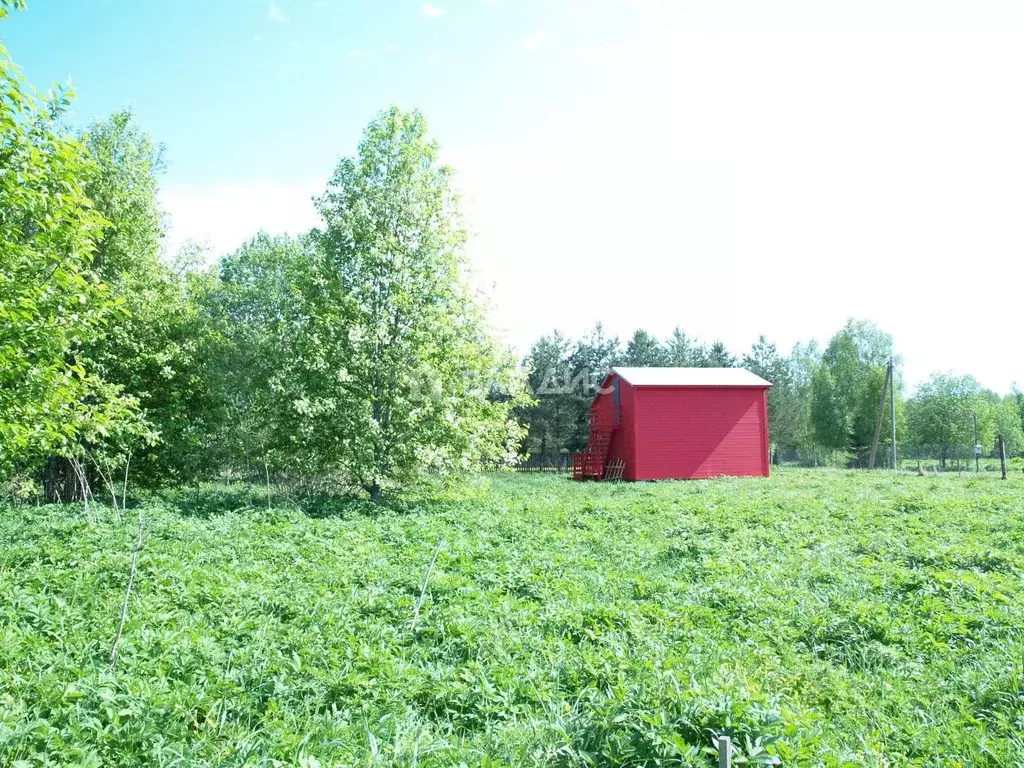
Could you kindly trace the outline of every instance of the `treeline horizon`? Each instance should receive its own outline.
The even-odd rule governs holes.
[[[769,431],[774,452],[789,452],[805,463],[840,461],[863,467],[874,440],[889,359],[894,363],[897,449],[902,446],[918,453],[932,449],[939,464],[962,456],[964,446],[980,445],[988,455],[1002,438],[1010,456],[1024,451],[1024,396],[1015,385],[1004,395],[985,388],[972,376],[936,371],[907,398],[901,372],[902,358],[894,348],[892,337],[870,321],[851,318],[823,347],[815,340],[797,342],[786,356],[763,334],[743,353],[735,354],[720,341],[704,344],[677,327],[663,340],[643,329],[636,329],[626,342],[606,333],[600,322],[576,340],[555,329],[536,340],[522,360],[527,370],[527,389],[537,402],[520,413],[528,428],[525,451],[545,456],[582,450],[589,434],[589,406],[600,382],[613,367],[743,367],[773,383],[768,395]],[[882,411],[880,446],[891,446],[891,418],[888,403]],[[880,450],[879,467],[888,459]]]

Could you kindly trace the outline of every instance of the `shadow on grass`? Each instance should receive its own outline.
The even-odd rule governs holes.
[[[171,489],[158,494],[159,500],[183,517],[201,519],[209,519],[228,514],[240,514],[274,516],[298,513],[312,519],[372,519],[389,516],[445,512],[457,505],[450,500],[429,498],[413,499],[387,499],[377,504],[360,497],[326,494],[288,494],[272,488],[268,498],[267,488],[252,484],[205,484],[198,487]]]

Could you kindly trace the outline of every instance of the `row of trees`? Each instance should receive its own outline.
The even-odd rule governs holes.
[[[944,373],[933,375],[907,403],[908,432],[914,448],[925,446],[932,448],[932,454],[944,465],[953,459],[960,460],[972,455],[971,446],[980,444],[985,455],[992,450],[998,440],[1002,440],[1008,455],[1017,455],[1024,451],[1024,434],[1021,429],[1024,418],[1024,395],[1016,387],[1005,396],[983,388],[973,376]]]
[[[710,345],[699,344],[677,328],[665,344],[644,330],[637,330],[623,349],[617,337],[608,336],[600,323],[580,340],[573,341],[557,330],[534,343],[524,361],[529,391],[535,398],[534,404],[520,410],[520,417],[530,426],[526,448],[532,453],[548,454],[571,451],[585,445],[587,439],[589,405],[602,379],[613,366],[733,367],[738,362],[720,341]]]
[[[129,471],[136,484],[178,483],[225,472],[275,473],[301,482],[327,482],[342,490],[359,489],[377,500],[390,491],[449,477],[483,461],[510,461],[517,455],[523,432],[511,412],[527,402],[518,367],[488,330],[479,300],[463,279],[464,233],[448,169],[440,164],[423,115],[388,109],[367,127],[355,157],[342,159],[316,204],[325,225],[296,238],[260,236],[208,268],[203,250],[191,245],[170,259],[163,252],[164,218],[157,201],[164,150],[124,111],[75,133],[62,122],[72,94],[63,91],[44,98],[32,93],[0,48],[0,480],[17,495],[43,491],[50,499],[80,499],[90,486],[112,489]],[[14,4],[0,0],[0,17]]]
[[[795,345],[787,357],[762,335],[743,355],[735,356],[720,342],[702,345],[677,327],[664,342],[644,330],[636,330],[624,346],[599,325],[576,342],[555,331],[535,341],[526,358],[529,387],[537,401],[521,414],[530,427],[526,447],[532,453],[549,454],[579,450],[587,441],[589,404],[604,375],[614,366],[745,367],[773,383],[769,396],[769,430],[776,450],[793,453],[806,462],[816,463],[827,458],[863,464],[874,440],[889,359],[895,366],[895,412],[897,441],[918,455],[930,455],[944,463],[979,441],[988,452],[1001,437],[1012,454],[1024,450],[1024,399],[1016,389],[1005,397],[983,389],[973,377],[937,373],[906,400],[891,336],[870,322],[852,319],[822,349],[815,341]],[[887,406],[882,410],[881,445],[891,444],[891,413]]]

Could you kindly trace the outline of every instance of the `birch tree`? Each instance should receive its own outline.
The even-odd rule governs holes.
[[[316,452],[315,459],[340,468],[376,501],[389,490],[471,469],[484,460],[507,460],[516,454],[523,432],[510,413],[522,392],[514,359],[502,351],[485,324],[482,303],[468,287],[463,251],[466,240],[450,170],[438,162],[438,145],[428,138],[425,117],[393,108],[380,114],[366,129],[356,157],[342,159],[317,205],[326,226],[314,235],[315,248],[303,292],[304,318],[296,339],[294,375],[276,385],[294,394],[290,407],[301,417],[303,438]]]

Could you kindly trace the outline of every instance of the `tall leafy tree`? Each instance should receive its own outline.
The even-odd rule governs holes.
[[[994,427],[995,437],[1003,439],[1005,449],[1008,455],[1017,455],[1024,449],[1024,427],[1022,429],[1020,405],[1015,394],[1012,393],[994,404]]]
[[[909,402],[908,422],[911,441],[918,447],[938,449],[943,465],[951,458],[972,456],[971,448],[975,442],[975,426],[977,422],[978,438],[983,444],[992,445],[995,435],[995,413],[982,388],[973,376],[948,373],[936,373],[920,386]]]
[[[1007,398],[1015,404],[1018,413],[1022,431],[1024,431],[1024,395],[1021,391],[1016,383],[1011,384],[1011,390]]]
[[[850,414],[847,409],[848,405],[838,385],[831,365],[823,364],[815,370],[812,381],[811,418],[816,443],[828,451],[848,451],[853,440]]]
[[[806,460],[811,458],[817,463],[817,449],[811,417],[812,399],[812,383],[814,375],[821,363],[822,351],[815,339],[806,344],[796,343],[788,359],[788,366],[798,410],[798,433],[796,447]]]
[[[841,333],[852,341],[856,349],[858,359],[863,365],[879,367],[884,366],[894,354],[892,336],[870,321],[856,318],[849,318]]]
[[[289,394],[289,406],[303,418],[303,433],[315,453],[308,457],[342,470],[376,500],[389,490],[474,467],[480,459],[508,459],[516,454],[522,435],[510,412],[521,389],[514,361],[502,352],[486,327],[480,304],[465,285],[463,249],[466,238],[448,168],[438,162],[438,145],[429,139],[423,115],[392,108],[379,115],[365,130],[357,157],[342,159],[317,207],[327,226],[316,235],[315,259],[302,289],[307,320],[298,331],[295,349],[278,384]],[[511,397],[489,397],[495,385]]]
[[[828,450],[866,454],[872,444],[885,375],[884,368],[893,353],[892,338],[869,322],[851,319],[842,330],[831,339],[812,378],[812,396],[811,417],[817,443]],[[897,430],[901,427],[901,412],[897,411]],[[889,424],[886,410],[884,425]],[[899,393],[899,379],[897,375],[896,388]],[[898,395],[897,402],[903,402]]]
[[[117,385],[137,399],[158,440],[153,440],[133,464],[143,480],[184,479],[193,475],[203,466],[204,430],[200,427],[209,410],[209,397],[199,363],[205,334],[188,275],[175,271],[161,257],[164,232],[163,215],[158,202],[158,178],[164,167],[163,148],[139,127],[128,109],[89,125],[80,138],[93,159],[95,171],[87,177],[85,192],[109,223],[96,243],[95,270],[123,311],[108,324],[102,337],[85,346],[83,353],[93,368],[106,380]]]
[[[94,251],[106,223],[87,198],[84,181],[95,170],[86,151],[59,128],[59,119],[68,106],[71,92],[59,92],[49,100],[40,99],[27,88],[4,49],[0,47],[0,296],[0,469],[30,467],[47,454],[73,454],[84,439],[107,439],[134,420],[134,403],[87,368],[79,350],[102,334],[104,325],[117,309],[92,267]],[[21,3],[3,3],[0,16],[6,16],[6,9]]]
[[[94,172],[87,177],[85,189],[94,206],[109,221],[97,243],[93,266],[106,280],[137,279],[137,275],[156,271],[164,233],[164,218],[158,203],[159,176],[165,168],[164,149],[137,125],[131,110],[120,110],[104,120],[95,121],[83,131],[80,140],[94,161]]]
[[[211,330],[211,343],[203,359],[203,375],[211,391],[218,418],[211,420],[210,442],[216,462],[225,469],[241,472],[248,476],[287,465],[303,442],[302,428],[306,415],[280,400],[287,394],[287,382],[281,378],[282,361],[290,361],[306,321],[307,299],[304,293],[313,267],[310,239],[261,233],[218,263],[214,278],[201,299]]]

